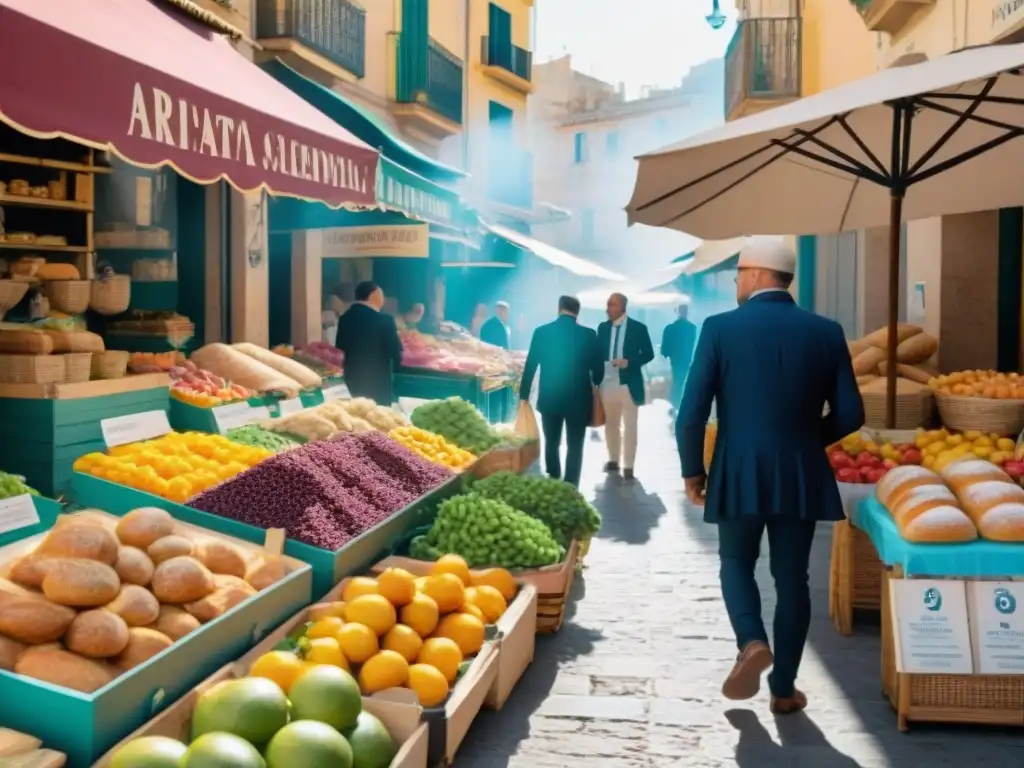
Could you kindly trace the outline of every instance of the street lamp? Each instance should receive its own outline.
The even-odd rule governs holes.
[[[713,5],[712,12],[705,17],[708,24],[713,30],[717,30],[723,27],[727,19],[720,9],[720,0],[713,0]]]

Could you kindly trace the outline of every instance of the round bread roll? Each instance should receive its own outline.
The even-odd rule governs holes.
[[[154,573],[155,565],[148,555],[140,549],[129,546],[122,546],[119,551],[118,559],[114,569],[123,583],[145,586],[149,584]]]
[[[160,613],[160,605],[156,597],[147,589],[137,585],[128,584],[122,586],[120,592],[116,598],[105,607],[105,609],[118,615],[131,627],[146,627],[157,621]]]
[[[206,623],[222,615],[234,607],[257,593],[256,589],[247,582],[234,576],[224,575],[219,575],[215,577],[217,588],[214,592],[201,600],[184,605],[185,610],[201,622]]]
[[[939,475],[931,470],[921,466],[913,465],[903,465],[890,470],[876,485],[876,499],[891,512],[900,500],[902,495],[914,487],[925,485],[941,485],[942,481]]]
[[[67,558],[54,560],[49,566],[42,585],[42,590],[45,596],[54,603],[79,608],[99,607],[112,601],[119,594],[121,583],[115,571],[111,566],[94,560]]]
[[[116,656],[124,650],[129,640],[129,627],[120,616],[103,609],[95,609],[80,613],[70,625],[64,639],[64,643],[70,651],[91,658],[107,658]]]
[[[151,586],[155,595],[161,603],[172,604],[182,604],[200,600],[215,590],[216,586],[213,574],[195,558],[182,556],[169,559],[159,564],[156,568]]]
[[[892,515],[898,525],[908,525],[914,518],[930,509],[941,506],[958,507],[957,497],[945,485],[924,485],[912,488],[906,491],[892,510]]]
[[[244,579],[257,590],[261,590],[284,578],[290,573],[290,569],[286,562],[280,557],[264,557],[252,564],[248,569]]]
[[[182,608],[164,604],[160,609],[160,613],[156,622],[148,628],[158,631],[176,641],[199,628],[201,624],[199,620]]]
[[[112,566],[117,562],[119,544],[114,532],[96,522],[87,519],[77,520],[73,517],[66,522],[53,528],[36,550],[37,554],[55,558],[68,558],[93,560]]]
[[[7,671],[13,671],[15,667],[17,659],[26,649],[25,645],[16,641],[0,635],[0,669]]]
[[[996,504],[983,513],[977,523],[978,530],[982,538],[993,541],[1008,542],[1024,542],[1024,504],[1013,502]]]
[[[135,627],[129,630],[129,640],[126,647],[114,660],[114,664],[121,669],[128,670],[143,663],[172,645],[173,641],[165,635],[153,629]]]
[[[199,550],[199,559],[212,573],[229,575],[244,578],[246,573],[247,565],[247,560],[243,553],[236,547],[226,542],[214,540],[210,540],[203,543]]]
[[[24,589],[5,579],[0,579],[0,634],[19,642],[32,645],[54,642],[62,637],[77,614],[70,608],[56,604],[37,594]]]
[[[170,535],[157,540],[150,545],[146,551],[155,566],[174,557],[191,556],[195,550],[192,540],[176,535]]]
[[[91,693],[110,683],[114,678],[114,674],[103,664],[62,649],[58,646],[39,646],[25,651],[19,658],[15,667],[16,673],[61,686],[86,693]]]
[[[958,496],[963,487],[979,482],[992,481],[1012,482],[1011,478],[1002,469],[988,461],[977,459],[964,459],[950,463],[941,472],[942,479]]]
[[[165,510],[154,507],[142,507],[131,511],[119,520],[115,529],[116,534],[123,545],[135,547],[144,551],[157,540],[173,533],[175,525],[173,517]]]
[[[907,523],[900,527],[900,533],[906,541],[917,543],[956,543],[974,541],[977,537],[978,533],[972,521],[958,508],[949,505],[932,507],[914,517]]]
[[[12,564],[9,575],[10,580],[24,587],[35,589],[41,588],[48,566],[53,560],[35,550],[19,558]]]
[[[962,508],[977,525],[984,515],[993,507],[1006,503],[1024,503],[1024,489],[1012,482],[1006,482],[998,480],[988,480],[963,486],[958,495]]]

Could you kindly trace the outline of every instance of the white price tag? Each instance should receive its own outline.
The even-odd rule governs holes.
[[[264,406],[253,407],[245,401],[222,406],[213,408],[213,415],[218,427],[218,431],[223,434],[232,429],[256,423],[270,418],[270,413],[268,408]]]
[[[322,389],[322,392],[325,402],[330,402],[350,398],[350,392],[345,384],[339,384]]]
[[[279,412],[280,416],[284,416],[299,412],[303,410],[304,406],[300,398],[296,397],[279,401],[278,404]]]
[[[31,494],[23,494],[0,500],[0,534],[6,533],[39,523],[40,519]]]
[[[162,410],[154,410],[140,413],[133,414],[102,420],[100,425],[104,440],[108,448],[155,438],[168,434],[172,431],[166,411]]]

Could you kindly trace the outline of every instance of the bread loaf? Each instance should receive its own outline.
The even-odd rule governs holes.
[[[91,658],[109,658],[117,655],[125,649],[129,640],[129,627],[121,617],[106,610],[96,609],[80,613],[71,624],[64,639],[65,644],[70,651]]]
[[[160,614],[156,622],[148,628],[158,631],[174,640],[178,640],[201,626],[200,621],[183,609],[177,606],[163,605],[160,609]]]
[[[282,558],[276,557],[265,557],[252,564],[246,573],[245,580],[257,590],[261,590],[286,577],[290,573],[290,568]]]
[[[76,615],[72,609],[53,603],[39,595],[28,591],[4,579],[0,579],[0,634],[17,641],[28,644],[50,643],[61,638]]]
[[[124,650],[114,660],[115,665],[122,669],[130,669],[143,663],[164,650],[170,647],[173,643],[169,637],[155,630],[146,628],[132,628],[129,632],[129,640]]]
[[[157,566],[151,585],[154,593],[161,603],[172,604],[183,604],[200,600],[215,590],[216,586],[213,576],[209,570],[194,558],[182,556],[170,559]]]
[[[55,526],[38,547],[36,552],[47,557],[95,560],[112,567],[117,562],[119,543],[113,531],[91,520],[76,520],[72,518],[65,523]]]
[[[216,577],[217,589],[205,598],[185,605],[185,610],[201,622],[205,623],[217,618],[257,593],[257,590],[244,580],[233,576],[222,575]]]
[[[1024,542],[1024,504],[1013,502],[994,505],[986,511],[976,523],[981,537],[988,540],[1004,542]]]
[[[907,541],[917,543],[955,543],[972,541],[977,538],[978,533],[972,521],[956,506],[934,506],[915,516],[905,525],[897,526],[902,537]]]
[[[24,644],[0,635],[0,669],[7,671],[13,671],[18,657],[27,649]]]
[[[210,540],[203,543],[199,549],[198,558],[213,574],[224,574],[244,578],[247,566],[246,558],[238,548],[226,542],[214,540]]]
[[[120,548],[115,570],[123,583],[145,586],[149,584],[152,578],[155,567],[153,562],[145,552],[140,549],[130,546],[124,546]]]
[[[246,388],[261,392],[280,392],[291,397],[297,396],[302,387],[299,383],[267,365],[225,344],[211,342],[192,354],[191,359],[198,367]]]
[[[19,674],[85,693],[92,693],[110,683],[114,678],[114,674],[102,664],[53,646],[29,648],[19,658],[14,670]]]
[[[232,344],[232,348],[253,359],[273,369],[279,373],[297,382],[304,388],[320,387],[323,383],[322,378],[307,367],[291,359],[251,343],[244,342]]]
[[[862,341],[875,347],[883,349],[887,349],[889,345],[889,341],[888,326],[884,326],[863,337]],[[922,328],[918,326],[906,323],[901,323],[897,324],[896,341],[897,346],[910,338],[923,332]]]
[[[912,488],[902,494],[898,502],[894,504],[891,513],[898,526],[904,526],[908,524],[921,514],[933,508],[941,506],[949,506],[958,507],[957,497],[945,485],[924,485]]]
[[[120,592],[116,598],[104,607],[109,611],[118,615],[130,626],[144,627],[152,624],[157,621],[160,613],[160,605],[156,597],[147,589],[137,585],[127,584],[122,586]]]
[[[28,588],[39,589],[47,572],[48,564],[53,561],[44,555],[39,554],[38,551],[33,551],[19,558],[12,564],[8,575],[11,581]]]
[[[140,549],[144,551],[152,544],[159,539],[172,534],[175,526],[173,517],[165,510],[153,507],[144,507],[132,510],[119,520],[115,531],[122,544]]]
[[[1002,469],[988,461],[977,459],[963,459],[953,462],[944,467],[940,474],[945,483],[957,494],[967,485],[987,481],[1000,481],[1008,483],[1012,482],[1011,478]]]
[[[974,522],[979,526],[983,515],[995,506],[1008,503],[1024,504],[1024,489],[1014,483],[995,480],[990,480],[964,486],[957,494],[961,507]]]
[[[97,561],[84,559],[64,558],[55,560],[49,566],[42,585],[43,593],[48,599],[57,604],[80,608],[97,607],[107,604],[117,597],[120,587],[120,581],[113,568]]]
[[[174,557],[188,556],[193,554],[194,546],[191,540],[177,535],[170,535],[161,538],[152,543],[146,551],[155,566]]]
[[[942,480],[938,474],[927,468],[915,465],[903,465],[890,470],[876,485],[876,499],[891,512],[906,492],[916,487],[924,485],[942,485]]]
[[[897,358],[900,363],[911,365],[923,363],[937,353],[939,344],[938,339],[924,332],[914,335],[900,342],[897,348]]]
[[[853,360],[853,369],[856,376],[861,376],[876,373],[879,365],[885,358],[885,350],[872,346],[857,355]]]

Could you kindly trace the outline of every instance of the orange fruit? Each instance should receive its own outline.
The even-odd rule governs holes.
[[[413,664],[408,670],[407,687],[416,693],[422,707],[435,707],[441,704],[447,698],[449,691],[449,684],[444,675],[435,667],[425,664]]]
[[[486,617],[482,610],[476,605],[469,602],[464,603],[459,612],[468,614],[475,617],[482,622],[487,623]]]
[[[415,577],[406,570],[398,568],[387,568],[377,579],[378,592],[396,606],[403,606],[411,602],[416,592]]]
[[[363,693],[367,695],[391,688],[403,686],[408,678],[409,664],[401,655],[393,651],[383,650],[373,656],[364,663],[360,669],[359,676],[359,685]]]
[[[292,685],[306,670],[303,662],[296,654],[289,651],[270,651],[257,659],[249,671],[249,676],[258,677],[269,679],[276,683],[286,695],[289,691]]]
[[[327,616],[316,621],[305,631],[305,637],[313,639],[318,638],[333,638],[345,623],[341,618],[334,616]]]
[[[450,638],[434,637],[426,640],[416,659],[417,664],[427,664],[438,669],[449,683],[453,683],[457,676],[459,668],[464,658],[461,650],[456,642]]]
[[[399,615],[401,623],[414,629],[420,637],[426,637],[432,633],[436,627],[439,620],[439,608],[432,598],[422,593],[416,593],[409,604],[401,608]]]
[[[308,649],[305,654],[305,660],[312,663],[334,666],[349,670],[349,664],[341,649],[339,642],[334,637],[323,637],[310,640]]]
[[[442,618],[434,634],[438,637],[446,637],[454,640],[465,657],[478,653],[484,643],[485,635],[485,628],[484,623],[472,615],[464,613],[456,613]]]
[[[384,634],[396,624],[397,616],[395,607],[384,597],[378,594],[371,594],[358,597],[346,603],[345,616],[346,621],[362,624],[370,628],[379,636]]]
[[[422,588],[422,593],[433,599],[442,615],[459,609],[465,600],[464,585],[458,577],[450,573],[441,573],[428,577]]]
[[[451,574],[455,576],[461,581],[464,586],[470,586],[472,582],[468,565],[462,557],[454,554],[445,554],[435,562],[431,568],[430,575]]]
[[[417,591],[422,591],[423,587],[426,582],[427,577],[425,576],[415,578],[414,583]]]
[[[488,623],[493,624],[500,618],[507,609],[506,600],[497,588],[487,585],[482,585],[475,588],[471,602],[482,611]]]
[[[500,592],[506,601],[513,600],[518,590],[515,580],[510,572],[501,568],[491,568],[473,572],[471,576],[473,586],[492,586]]]
[[[368,595],[379,594],[376,580],[368,577],[357,576],[349,579],[344,588],[342,594],[342,600],[347,603],[356,598],[361,596]]]
[[[335,602],[330,602],[314,604],[309,607],[308,612],[309,620],[313,621],[317,621],[325,617],[333,616],[343,619],[345,606],[344,602],[337,601]]]
[[[372,629],[364,625],[356,623],[348,623],[341,628],[335,638],[345,658],[352,664],[361,664],[378,652],[378,641],[377,636]]]
[[[381,643],[381,649],[394,651],[400,654],[410,663],[414,662],[423,644],[423,641],[414,629],[402,624],[395,624],[383,637]]]

